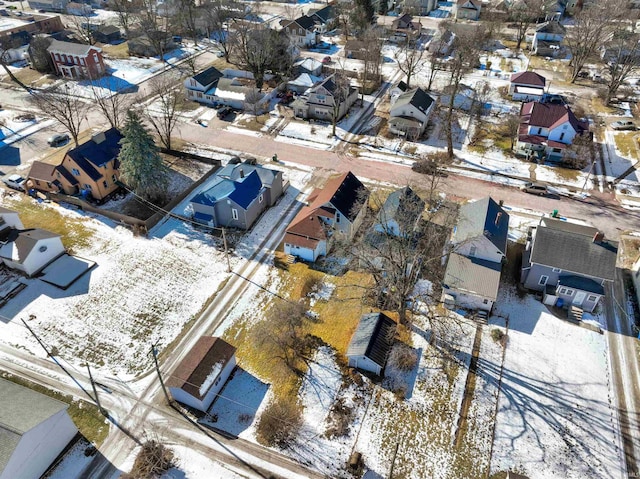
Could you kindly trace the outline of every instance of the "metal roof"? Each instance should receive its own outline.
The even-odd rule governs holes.
[[[444,284],[452,289],[471,293],[488,298],[494,301],[497,299],[501,270],[501,264],[488,261],[477,258],[470,258],[453,252],[449,257],[444,279]]]
[[[490,196],[461,206],[454,239],[457,244],[461,243],[466,240],[484,235],[504,254],[507,246],[509,216]]]
[[[360,356],[364,355],[383,368],[394,341],[396,328],[396,323],[390,318],[382,313],[370,313],[362,316],[349,345],[347,352],[347,356]]]

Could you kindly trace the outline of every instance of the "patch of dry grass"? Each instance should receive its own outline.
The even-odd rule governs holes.
[[[633,132],[624,132],[622,133],[617,133],[614,135],[616,147],[621,154],[627,158],[638,159],[638,138],[640,137],[637,133]]]
[[[248,119],[242,121],[238,123],[238,125],[249,130],[260,132],[263,127],[264,127],[266,122],[269,118],[269,114],[263,114],[256,117],[254,116]]]
[[[506,125],[488,123],[478,126],[475,131],[474,137],[469,144],[469,149],[475,152],[482,154],[486,152],[491,146],[499,149],[508,154],[512,154],[511,145],[511,138],[510,140],[508,129]]]
[[[118,59],[125,59],[129,58],[128,42],[125,41],[117,45],[107,44],[102,46],[103,53],[109,58]]]

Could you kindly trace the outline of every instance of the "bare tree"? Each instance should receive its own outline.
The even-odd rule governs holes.
[[[366,92],[370,92],[376,90],[380,83],[381,77],[380,71],[381,67],[383,41],[380,37],[378,29],[374,27],[369,27],[364,33],[362,39],[367,45],[367,49],[364,53],[363,59],[362,84],[362,96]]]
[[[141,6],[139,0],[111,0],[111,8],[116,12],[119,26],[123,29],[128,39],[129,37],[133,26],[137,20],[136,15],[140,10]]]
[[[93,16],[91,12],[85,12],[80,15],[69,15],[71,29],[82,42],[88,45],[94,45],[96,42],[93,35],[94,30],[98,27],[98,23]]]
[[[480,122],[485,113],[485,106],[491,97],[492,91],[492,87],[488,81],[483,80],[478,82],[475,86],[475,93],[473,101],[471,108],[471,114],[473,119],[476,123]]]
[[[160,477],[170,469],[176,465],[175,457],[173,451],[156,439],[145,440],[134,462],[131,473],[122,475],[123,479],[136,479]]]
[[[394,57],[397,62],[398,68],[405,74],[407,79],[406,82],[408,89],[410,86],[412,77],[421,71],[425,63],[422,58],[425,56],[425,50],[416,37],[410,36],[396,51],[395,49]]]
[[[65,127],[72,137],[75,145],[78,146],[78,138],[81,131],[82,122],[86,120],[90,105],[76,95],[69,91],[68,85],[63,87],[59,86],[55,86],[45,91],[40,91],[33,93],[30,99],[36,108],[38,108],[43,114],[53,118]]]
[[[209,38],[213,37],[218,43],[227,61],[229,61],[234,43],[230,37],[234,34],[229,30],[233,19],[238,18],[243,9],[241,5],[235,0],[209,0],[201,4],[200,8],[202,13],[202,18]]]
[[[588,132],[575,136],[572,142],[565,151],[562,160],[563,165],[569,168],[578,169],[582,169],[587,165],[592,163],[596,159],[596,155],[592,135]]]
[[[350,81],[344,72],[344,70],[335,72],[332,78],[333,87],[332,92],[332,111],[331,109],[332,117],[332,135],[336,136],[336,126],[341,116],[342,110],[351,90]]]
[[[513,150],[515,146],[516,141],[520,126],[521,120],[520,116],[515,114],[508,114],[503,121],[506,133],[509,137],[510,140],[511,150]]]
[[[450,159],[454,159],[453,142],[453,127],[455,99],[459,90],[460,84],[465,74],[472,70],[474,66],[478,63],[478,58],[479,52],[485,40],[485,30],[481,27],[479,27],[463,36],[457,36],[454,45],[455,49],[452,58],[448,63],[449,69],[449,91],[450,96],[449,103],[446,108],[444,126],[447,139],[447,152]]]
[[[569,66],[569,78],[571,83],[575,82],[585,65],[594,55],[605,39],[611,37],[614,18],[624,12],[627,8],[617,0],[604,0],[600,2],[590,2],[584,6],[582,10],[574,16],[574,23],[568,28],[564,41],[565,45],[570,49],[572,57]]]
[[[176,80],[175,75],[160,75],[151,80],[151,96],[157,99],[159,109],[158,113],[147,111],[147,119],[157,134],[162,144],[167,150],[171,150],[171,137],[179,119],[179,112],[183,110],[186,101],[181,89],[175,86]]]
[[[94,81],[91,85],[92,96],[95,104],[104,118],[107,120],[112,128],[120,129],[124,122],[128,110],[132,107],[133,101],[133,95],[117,92],[117,80],[112,77],[107,77],[98,83]],[[110,91],[105,92],[105,88]]]
[[[0,64],[13,82],[30,93],[32,89],[26,85],[19,79],[15,75],[9,67],[11,60],[10,56],[11,50],[20,46],[21,46],[18,38],[9,36],[0,38]]]
[[[53,40],[47,36],[37,35],[32,38],[29,45],[29,54],[31,61],[31,67],[42,73],[49,73],[53,71],[53,63],[50,55],[47,50]]]
[[[606,85],[607,89],[605,103],[608,104],[618,91],[618,90],[629,77],[636,74],[640,68],[640,33],[635,33],[628,30],[625,23],[617,24],[610,41],[605,44],[604,58],[607,74],[607,81]]]
[[[199,19],[200,13],[196,6],[195,0],[179,0],[178,5],[179,9],[175,16],[174,20],[181,28],[193,41],[196,46],[198,37],[197,32],[197,23]]]
[[[244,107],[245,111],[250,111],[255,116],[257,121],[258,117],[262,111],[262,100],[264,96],[258,89],[251,89],[245,96]]]
[[[168,17],[159,15],[158,10],[158,3],[154,0],[141,0],[141,8],[137,15],[137,20],[141,28],[146,34],[155,53],[164,61],[164,56],[167,50],[167,46],[170,38],[169,33],[169,26]]]
[[[507,18],[511,25],[516,31],[516,48],[520,50],[523,40],[525,39],[528,28],[542,17],[543,19],[547,0],[515,0],[509,7],[507,11]]]

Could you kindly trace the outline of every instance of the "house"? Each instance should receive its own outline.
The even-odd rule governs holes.
[[[458,221],[451,238],[452,251],[449,256],[443,284],[442,302],[449,308],[456,306],[468,309],[490,312],[497,298],[502,264],[506,256],[509,216],[491,197],[486,198],[460,206]]]
[[[435,100],[423,90],[418,87],[401,94],[390,108],[389,130],[394,133],[414,140],[419,138],[425,130],[431,114],[434,108]]]
[[[202,336],[188,353],[168,379],[167,384],[171,395],[176,401],[203,412],[207,412],[230,376],[236,365],[235,352],[236,348],[220,338],[216,337]]]
[[[74,2],[69,2],[66,6],[66,13],[77,16],[85,16],[90,15],[93,11],[90,5],[82,3]]]
[[[366,42],[359,40],[348,40],[345,45],[344,50],[344,54],[345,58],[349,58],[354,59],[363,60],[367,57],[368,53],[368,46]]]
[[[315,189],[308,198],[308,206],[303,207],[286,230],[284,241],[284,249],[285,253],[310,262],[316,261],[320,256],[326,256],[331,247],[334,235],[351,240],[363,221],[366,211],[366,202],[370,193],[356,176],[348,172],[329,180],[322,189]]]
[[[292,44],[298,47],[309,47],[318,43],[318,34],[316,31],[315,22],[313,18],[304,15],[283,25],[283,31],[286,33]]]
[[[215,67],[211,66],[205,70],[185,80],[184,84],[186,91],[186,97],[188,99],[202,103],[206,103],[213,104],[214,102],[211,96],[206,93],[213,88],[212,92],[215,97],[215,87],[219,79],[223,77],[223,74]]]
[[[7,267],[21,271],[28,276],[32,276],[38,273],[53,261],[65,253],[65,249],[62,243],[60,235],[41,229],[21,229],[6,227],[0,231],[0,257]]]
[[[455,13],[455,19],[479,20],[482,4],[479,0],[457,0],[457,1],[454,7]]]
[[[509,94],[514,101],[539,101],[543,96],[546,84],[546,80],[543,76],[531,71],[526,71],[512,74],[510,80]]]
[[[547,57],[556,57],[560,51],[560,47],[566,33],[566,28],[556,20],[546,22],[537,27],[533,37],[531,48],[534,54]]]
[[[305,73],[314,76],[320,76],[322,70],[323,64],[319,61],[312,58],[305,58],[300,60],[299,60],[294,63],[294,70],[297,74],[301,74]]]
[[[427,49],[430,54],[435,54],[441,57],[445,57],[449,55],[452,51],[455,38],[455,34],[450,30],[440,30],[434,36],[428,44]]]
[[[17,212],[0,206],[0,231],[7,227],[19,229],[25,229],[21,221]]]
[[[328,5],[318,10],[311,10],[307,12],[307,16],[313,20],[316,27],[316,32],[321,33],[325,33],[330,30],[333,25],[335,18],[335,13],[333,5]]]
[[[221,72],[214,67],[210,67],[205,70],[184,81],[184,85],[186,90],[186,97],[191,100],[201,103],[214,106],[223,105],[229,106],[238,110],[243,110],[248,100],[261,104],[267,101],[264,94],[259,91],[255,88],[253,79],[238,77],[228,78]]]
[[[307,73],[303,73],[291,81],[287,82],[287,89],[292,91],[300,95],[304,94],[308,90],[323,79],[317,76],[313,76]]]
[[[389,194],[385,202],[379,210],[374,228],[377,232],[388,235],[401,236],[405,236],[412,232],[417,223],[421,219],[425,203],[408,185]]]
[[[117,26],[113,25],[99,25],[91,34],[95,41],[107,44],[116,43],[122,39],[122,35],[120,30]]]
[[[412,16],[408,14],[404,14],[393,21],[391,25],[391,30],[389,40],[394,43],[405,43],[408,39],[420,37],[422,26],[420,21],[414,21]]]
[[[335,115],[337,120],[341,119],[347,112],[357,99],[358,91],[346,82],[339,82],[346,84],[342,85],[338,85],[336,74],[334,74],[320,81],[311,88],[306,96],[302,96],[296,99],[292,104],[295,117],[300,118],[307,119],[311,118],[321,120],[332,121]]]
[[[53,62],[55,70],[57,74],[70,79],[98,78],[102,76],[106,73],[106,69],[102,55],[102,50],[96,46],[86,45],[56,40],[54,39],[47,49]]]
[[[0,479],[39,479],[74,438],[78,431],[67,411],[69,405],[7,380],[0,379],[0,436]]]
[[[172,37],[173,36],[161,31],[155,32],[160,42],[152,42],[149,38],[148,34],[129,39],[127,43],[128,51],[131,56],[152,57],[160,55],[160,51],[158,51],[158,44],[162,45],[162,49],[164,53],[168,52],[176,48],[177,46]]]
[[[61,163],[56,165],[35,161],[27,177],[27,187],[46,192],[61,192],[68,195],[73,195],[81,193],[86,196],[90,196],[97,200],[102,200],[118,189],[119,167],[118,158],[122,136],[118,130],[112,129],[95,134],[87,142],[67,151]]]
[[[23,60],[28,56],[28,49],[31,38],[31,34],[25,31],[20,31],[8,35],[5,45],[6,49],[0,49],[0,53],[3,57],[3,61],[7,63],[11,63]]]
[[[66,11],[66,7],[69,2],[66,0],[29,0],[28,4],[31,9],[35,11],[43,11],[48,12],[63,13]]]
[[[613,283],[616,275],[617,243],[606,239],[602,233],[596,228],[550,218],[542,218],[539,224],[529,231],[522,263],[521,281],[526,288],[543,293],[544,304],[573,306],[589,312],[594,310],[605,293],[605,288]]]
[[[552,161],[561,159],[567,146],[571,144],[576,135],[581,135],[588,132],[588,124],[578,120],[568,105],[562,105],[553,103],[527,102],[522,105],[520,113],[520,124],[516,149],[516,153],[529,157],[545,158]]]
[[[259,165],[237,164],[239,165],[228,165],[217,173],[209,187],[193,197],[190,204],[194,220],[210,227],[222,226],[248,230],[265,210],[274,204],[283,193],[283,179],[281,171],[265,168]]]
[[[389,89],[389,93],[390,103],[395,103],[395,102],[400,95],[408,90],[408,87],[404,81],[400,80],[398,83]]]
[[[57,15],[53,16],[33,14],[26,19],[11,17],[16,20],[20,20],[20,22],[8,22],[8,24],[0,26],[0,38],[1,38],[25,32],[31,35],[42,34],[49,34],[58,32],[64,29],[61,18]]]
[[[395,339],[396,327],[396,323],[389,317],[382,313],[370,313],[362,316],[354,333],[351,340],[346,354],[348,361],[348,366],[362,370],[371,372],[379,376],[381,376]]]

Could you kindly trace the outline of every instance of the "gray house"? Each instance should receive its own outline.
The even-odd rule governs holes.
[[[538,225],[530,230],[523,258],[521,281],[527,289],[543,292],[543,302],[548,305],[573,306],[591,313],[605,294],[605,285],[614,281],[616,269],[617,243],[606,239],[597,228],[570,223],[550,218],[543,218]]]
[[[190,202],[194,220],[208,226],[220,226],[237,228],[245,230],[249,229],[253,224],[266,209],[274,204],[283,192],[283,185],[282,172],[268,169],[258,165],[239,164],[229,165],[216,174],[209,188],[196,195]]]
[[[31,9],[37,11],[41,10],[47,12],[64,13],[68,4],[68,0],[29,0],[28,4]]]
[[[416,224],[421,217],[423,211],[426,203],[408,186],[393,192],[389,195],[379,211],[374,229],[380,233],[398,236],[403,235],[407,235],[413,231]]]
[[[387,359],[394,341],[396,329],[396,323],[390,318],[382,313],[370,313],[362,316],[358,325],[353,335],[347,351],[348,366],[371,372],[380,376],[386,364]]]
[[[451,244],[453,251],[449,256],[443,284],[442,300],[446,307],[452,308],[456,306],[473,310],[480,310],[490,312],[497,298],[499,286],[502,263],[506,256],[509,216],[492,198],[488,197],[465,205],[460,208],[458,222],[452,233]]]

